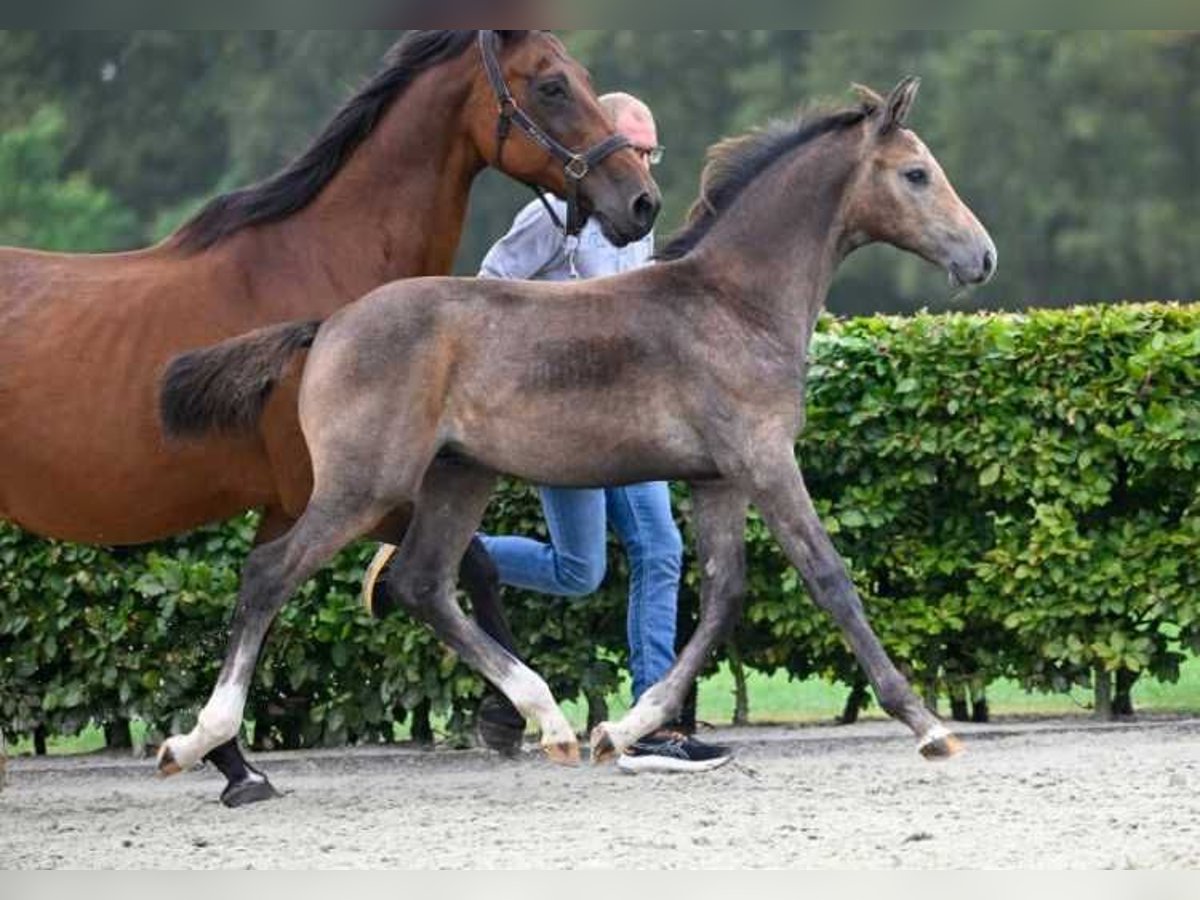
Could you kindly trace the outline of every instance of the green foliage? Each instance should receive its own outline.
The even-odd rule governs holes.
[[[47,250],[88,249],[98,250],[127,243],[135,231],[135,218],[118,204],[109,193],[94,186],[88,176],[81,173],[65,174],[64,150],[65,118],[55,107],[42,107],[23,127],[0,133],[0,244],[12,244]]]
[[[913,121],[963,195],[991,229],[1002,254],[999,279],[966,301],[983,309],[1191,295],[1200,275],[1200,180],[1193,177],[1200,165],[1200,34],[1194,31],[848,32],[693,30],[669,31],[595,30],[566,33],[568,47],[591,68],[598,91],[627,90],[644,97],[657,112],[669,159],[656,173],[667,197],[660,232],[674,228],[694,199],[705,150],[716,141],[815,101],[849,102],[851,81],[887,89],[908,73],[925,77]],[[264,177],[303,149],[350,91],[377,67],[394,31],[15,31],[0,32],[0,131],[22,129],[38,110],[51,104],[65,112],[65,171],[80,172],[138,217],[132,239],[153,241],[207,196]],[[835,289],[831,308],[842,315],[954,308],[951,293],[927,265],[893,251],[871,250],[856,256]],[[504,232],[529,193],[499,177],[486,177],[474,195],[458,271],[474,274],[486,248]],[[130,235],[79,228],[53,245],[125,247]],[[10,225],[5,240],[20,241],[24,232]]]
[[[1048,689],[1086,681],[1093,670],[1147,672],[1172,681],[1187,647],[1197,645],[1200,607],[1196,570],[1200,403],[1197,399],[1200,318],[1193,307],[1149,306],[1034,313],[1026,317],[964,316],[861,320],[834,327],[818,340],[811,377],[810,430],[799,451],[814,492],[827,503],[827,517],[853,566],[886,645],[921,678],[1008,675]]]
[[[1187,652],[1200,652],[1200,379],[1200,308],[1161,305],[1035,313],[1028,316],[956,316],[826,322],[816,341],[810,379],[810,429],[797,451],[825,520],[848,559],[882,639],[901,665],[924,685],[1015,678],[1034,688],[1060,690],[1089,682],[1095,671],[1145,673],[1173,682]],[[145,551],[119,553],[40,542],[11,529],[0,531],[0,725],[11,731],[73,733],[92,719],[143,718],[157,733],[186,727],[214,683],[241,563],[249,549],[256,521],[250,517]],[[359,584],[371,547],[350,550],[289,603],[272,634],[252,695],[251,716],[262,726],[258,740],[293,746],[390,739],[394,723],[425,701],[461,724],[476,703],[483,685],[422,628],[404,617],[374,624],[359,606]],[[507,598],[521,649],[563,700],[614,693],[625,658],[625,578],[617,553],[612,577],[599,596],[578,602],[511,593]],[[738,645],[747,666],[804,679],[817,674],[852,685],[862,676],[835,628],[811,603],[760,521],[753,517],[747,530],[751,594]],[[490,532],[545,535],[536,496],[527,487],[505,484],[485,523]],[[691,504],[681,491],[676,507],[686,522]],[[684,590],[694,595],[698,573],[692,564]]]

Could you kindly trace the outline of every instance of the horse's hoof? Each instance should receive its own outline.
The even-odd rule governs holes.
[[[591,736],[591,756],[593,764],[600,765],[613,761],[620,755],[616,745],[611,736],[608,725],[600,724],[593,732]]]
[[[566,767],[578,767],[581,763],[581,751],[577,742],[565,742],[561,743],[544,745],[543,749],[550,761],[556,765]]]
[[[371,617],[379,621],[386,619],[399,606],[388,593],[384,576],[392,561],[398,552],[398,548],[391,545],[381,545],[365,573],[362,589],[362,602],[365,609]]]
[[[163,745],[159,752],[157,760],[157,770],[159,778],[167,778],[177,776],[183,773],[183,768],[177,761],[169,743]]]
[[[254,779],[249,779],[236,784],[231,783],[222,794],[221,801],[226,808],[236,809],[281,798],[281,795],[264,776],[258,776]]]
[[[961,740],[952,734],[947,732],[932,737],[924,742],[919,749],[921,754],[928,762],[945,762],[965,754],[966,746]]]
[[[498,753],[507,758],[515,758],[519,756],[523,746],[526,729],[526,721],[506,698],[495,695],[486,696],[481,704],[477,719],[477,729],[480,740],[489,749]]]

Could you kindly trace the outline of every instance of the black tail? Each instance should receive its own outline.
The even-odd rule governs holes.
[[[210,348],[182,355],[171,362],[164,377],[160,397],[160,417],[167,435],[174,438],[200,437],[214,432],[237,433],[253,432],[278,381],[295,355],[312,347],[321,326],[319,322],[285,324],[263,329]]]

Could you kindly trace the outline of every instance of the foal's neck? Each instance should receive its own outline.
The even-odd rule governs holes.
[[[461,59],[423,74],[396,100],[373,131],[313,203],[296,215],[264,228],[256,250],[267,255],[263,265],[284,262],[298,275],[320,284],[331,292],[330,300],[339,306],[353,301],[377,287],[402,278],[450,274],[462,236],[472,183],[486,166],[462,123],[471,90],[471,74],[454,69],[471,63]]]
[[[850,250],[844,222],[844,201],[858,169],[861,129],[822,137],[760,176],[722,217],[696,255],[731,288],[725,292],[725,302],[742,309],[776,340],[783,338],[799,353],[803,353],[823,308],[836,271]]]

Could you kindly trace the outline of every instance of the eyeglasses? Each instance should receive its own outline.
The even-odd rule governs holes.
[[[634,151],[652,166],[659,166],[663,161],[665,156],[666,148],[661,146],[649,147],[640,147],[634,146]]]

